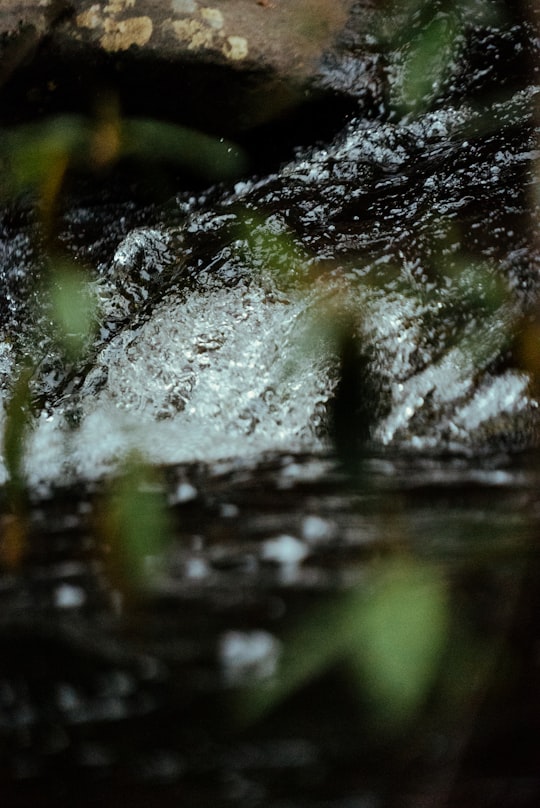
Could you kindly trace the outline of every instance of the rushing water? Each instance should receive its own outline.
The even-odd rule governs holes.
[[[199,462],[234,456],[255,457],[268,450],[318,451],[326,448],[329,411],[339,375],[340,341],[347,330],[363,357],[358,376],[358,417],[373,446],[456,452],[531,446],[536,442],[537,405],[519,336],[537,303],[538,265],[536,238],[536,86],[516,70],[537,63],[534,30],[524,23],[507,30],[488,27],[469,42],[472,64],[458,61],[434,112],[349,121],[333,141],[301,150],[277,172],[200,192],[184,192],[162,207],[109,202],[104,195],[70,198],[57,222],[57,244],[92,276],[100,324],[87,360],[74,367],[58,356],[39,279],[48,271],[31,211],[9,208],[3,214],[4,339],[1,356],[6,393],[19,357],[29,354],[37,367],[33,386],[37,417],[26,453],[30,481],[99,477],[136,447],[154,463]],[[506,59],[510,76],[499,76],[497,60]],[[490,54],[489,66],[476,64],[483,49]]]
[[[318,450],[325,446],[325,412],[337,382],[336,331],[348,324],[366,357],[364,384],[372,400],[370,437],[373,445],[466,451],[483,446],[528,446],[536,441],[536,406],[526,371],[508,350],[537,298],[537,257],[531,208],[534,186],[535,131],[530,118],[537,92],[534,87],[490,106],[490,117],[470,105],[450,106],[407,123],[351,122],[333,143],[301,153],[274,176],[239,182],[233,188],[193,197],[179,196],[175,205],[151,213],[155,220],[118,238],[127,217],[110,226],[119,211],[78,206],[66,212],[59,240],[80,260],[94,260],[101,321],[100,336],[84,369],[62,369],[39,315],[35,329],[22,322],[24,348],[38,355],[40,365],[34,393],[45,404],[30,441],[27,469],[31,479],[100,475],[136,445],[154,462],[211,461],[220,457],[256,455],[267,450]],[[8,281],[21,276],[20,246],[6,243]],[[14,346],[11,333],[2,353],[7,375]],[[101,242],[84,243],[99,217]],[[65,426],[76,418],[77,430]]]
[[[13,806],[126,798],[133,804],[364,808],[388,805],[537,805],[538,793],[538,560],[534,545],[538,530],[538,387],[530,344],[538,298],[536,105],[539,91],[532,78],[495,67],[512,50],[534,64],[539,44],[530,25],[487,26],[470,37],[471,64],[457,62],[428,112],[351,117],[332,140],[300,149],[277,170],[203,190],[182,190],[167,204],[142,204],[77,184],[60,206],[52,252],[87,268],[96,305],[97,331],[82,360],[66,362],[51,327],[44,291],[51,237],[25,201],[6,205],[1,220],[2,273],[0,378],[6,402],[25,356],[33,360],[32,415],[23,464],[30,491],[21,561],[9,566],[10,548],[20,552],[20,515],[3,515],[0,646],[0,780]],[[444,590],[446,622],[438,669],[415,719],[395,733],[388,732],[351,654],[332,657],[332,636],[339,630],[334,597],[355,591],[375,593],[388,563],[404,589],[417,573],[431,613]],[[135,448],[161,476],[137,483],[137,497],[163,496],[172,539],[165,548],[153,541],[144,554],[145,591],[134,591],[110,536],[111,476]],[[281,681],[286,688],[265,694],[267,712],[247,726],[237,717],[237,695],[249,701],[252,683]],[[341,459],[361,448],[351,474],[336,461],[334,439]],[[303,679],[290,660],[306,658]],[[291,665],[299,679],[286,680]]]

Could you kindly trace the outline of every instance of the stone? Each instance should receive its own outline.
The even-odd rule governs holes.
[[[354,4],[351,0],[226,0],[56,0],[5,0],[0,11],[0,88],[4,119],[93,104],[104,88],[115,94],[129,112],[157,115],[219,131],[240,131],[277,117],[319,92],[339,92],[357,97],[376,86],[377,60],[368,58],[375,10],[369,0]]]

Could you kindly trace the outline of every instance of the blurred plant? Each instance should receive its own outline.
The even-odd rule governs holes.
[[[306,682],[337,662],[345,662],[362,697],[371,700],[375,715],[393,732],[412,721],[427,697],[444,649],[448,630],[448,611],[445,586],[435,569],[404,559],[380,565],[368,586],[337,600],[297,628],[287,639],[280,676],[271,687],[259,687],[242,694],[241,713],[253,721]],[[121,117],[114,100],[103,102],[94,119],[69,114],[1,132],[0,155],[4,165],[2,194],[7,198],[28,189],[36,193],[46,231],[52,231],[56,205],[68,170],[82,168],[100,173],[124,157],[169,162],[211,182],[235,177],[245,169],[244,154],[233,144],[178,125],[153,120]],[[148,586],[151,559],[161,554],[172,531],[162,492],[155,474],[138,458],[130,458],[105,501],[100,526],[110,545],[108,568],[121,591],[132,597]],[[391,34],[391,66],[394,72],[393,102],[398,114],[417,114],[431,107],[462,45],[464,0],[442,2],[411,0],[401,8],[408,24]],[[332,336],[341,365],[341,384],[337,387],[334,431],[339,453],[346,457],[358,454],[358,443],[350,438],[354,423],[360,428],[359,444],[366,442],[377,407],[377,391],[366,388],[366,380],[372,377],[370,358],[360,346],[356,327],[351,318],[336,326],[338,307],[319,307],[318,327]],[[92,336],[97,306],[84,271],[61,259],[53,258],[44,293],[57,349],[69,361],[79,361]],[[250,212],[242,222],[240,240],[246,247],[246,260],[254,271],[268,266],[288,284],[296,284],[307,293],[313,280],[305,270],[306,255],[293,234],[275,220],[258,218]],[[9,476],[10,497],[16,514],[25,508],[24,450],[31,423],[31,382],[37,360],[37,344],[32,356],[22,359],[7,407],[4,432],[4,457]],[[447,306],[492,311],[503,303],[504,291],[484,268],[456,261],[451,274],[441,260],[434,271],[447,272],[453,293],[447,295]],[[488,325],[460,341],[466,354],[483,363],[498,351],[503,337]],[[7,556],[13,559],[20,554],[21,521],[12,530]],[[410,294],[420,294],[411,285]]]
[[[50,273],[48,287],[45,291],[45,298],[49,305],[53,335],[61,354],[69,361],[75,361],[81,358],[90,341],[97,324],[97,311],[98,301],[92,291],[87,275],[71,263],[57,261]]]
[[[25,456],[29,435],[34,423],[33,401],[34,395],[33,383],[40,360],[39,341],[36,335],[33,345],[28,353],[20,357],[16,363],[15,377],[6,405],[2,441],[3,458],[7,474],[6,493],[10,515],[5,517],[0,536],[0,563],[11,568],[18,566],[24,556],[27,536],[28,492],[25,469]],[[90,340],[95,322],[96,299],[91,294],[87,278],[82,272],[67,262],[55,264],[49,273],[48,283],[43,292],[41,303],[49,315],[52,345],[64,361],[72,362],[81,358]],[[31,337],[27,344],[32,344]]]
[[[143,161],[164,161],[197,175],[210,182],[233,178],[246,169],[246,161],[243,152],[234,144],[222,138],[215,138],[187,127],[151,119],[121,117],[113,104],[108,103],[103,105],[94,119],[78,115],[58,115],[36,123],[31,123],[0,131],[0,158],[4,165],[2,185],[3,197],[13,196],[27,189],[37,191],[41,208],[45,215],[55,201],[67,171],[72,168],[90,171],[102,171],[124,157],[134,157]]]
[[[279,674],[275,679],[242,692],[238,704],[239,719],[248,723],[259,719],[296,690],[338,663],[342,663],[349,671],[361,697],[371,703],[374,720],[391,733],[399,731],[417,714],[430,692],[446,643],[449,617],[446,585],[435,568],[404,558],[378,564],[366,584],[314,612],[286,637]]]
[[[438,95],[442,83],[447,76],[458,49],[460,28],[457,16],[453,10],[445,14],[439,12],[415,30],[406,51],[401,69],[397,71],[397,80],[394,88],[398,108],[401,113],[421,111],[428,108],[434,97]],[[421,11],[425,11],[424,5]]]
[[[10,570],[18,567],[24,556],[26,546],[27,524],[26,526],[27,490],[24,469],[24,456],[32,417],[30,403],[30,383],[35,368],[27,361],[21,366],[12,388],[11,394],[6,407],[2,440],[3,458],[7,475],[5,489],[9,514],[3,514],[0,524],[0,565]]]
[[[374,722],[390,734],[400,732],[420,716],[440,671],[451,629],[447,586],[436,568],[404,558],[378,564],[361,588],[324,605],[284,638],[284,649],[277,675],[271,680],[240,691],[235,701],[240,721],[249,723],[260,719],[303,686],[337,664],[347,669],[362,701],[368,703]],[[476,259],[457,248],[463,241],[451,217],[433,216],[434,237],[421,281],[406,276],[400,266],[389,266],[387,275],[380,278],[366,268],[362,301],[388,287],[388,275],[393,273],[392,288],[417,299],[426,298],[426,332],[429,317],[437,318],[432,331],[443,344],[433,347],[436,362],[437,351],[456,347],[453,358],[464,363],[463,374],[468,379],[503,353],[510,342],[515,320],[508,289],[497,266]],[[431,108],[458,61],[466,32],[466,2],[411,0],[401,6],[401,19],[407,19],[401,30],[388,32],[394,111],[399,115],[417,115]],[[345,273],[341,286],[332,268],[327,279],[317,278],[321,289],[327,283],[328,294],[320,294],[315,326],[329,335],[341,364],[333,409],[333,435],[337,453],[350,471],[359,467],[374,415],[381,406],[380,391],[371,387],[374,370],[369,354],[363,346],[358,312],[354,318]],[[277,276],[309,293],[314,280],[305,269],[307,261],[292,231],[273,214],[265,223],[248,212],[241,241],[247,246],[247,258],[256,269],[271,268]],[[477,654],[484,670],[489,671],[498,648],[489,640],[483,646],[467,637],[455,653],[474,668]],[[458,663],[444,678],[454,685],[453,703],[463,718],[470,702],[469,678],[460,678]],[[502,123],[488,114],[473,118],[474,136],[498,129]],[[479,2],[478,22],[493,22],[500,10],[500,4]],[[352,479],[365,490],[366,480],[354,472]],[[448,322],[448,333],[440,333]]]
[[[150,586],[152,579],[153,563],[164,551],[172,535],[171,520],[159,474],[135,454],[125,459],[118,477],[112,483],[101,510],[99,530],[108,543],[108,553],[106,564],[111,579],[128,602],[138,598]]]
[[[54,244],[55,222],[66,178],[71,170],[101,173],[123,158],[131,158],[154,165],[159,161],[184,169],[208,182],[213,182],[237,176],[245,167],[244,153],[232,143],[182,126],[154,120],[122,117],[114,98],[106,95],[98,105],[94,118],[66,114],[0,131],[0,164],[2,168],[0,199],[6,202],[28,192],[33,195],[40,216],[45,245],[51,248]],[[24,469],[24,453],[33,419],[34,378],[47,350],[46,363],[72,363],[80,361],[91,344],[97,322],[97,301],[88,272],[54,251],[49,257],[39,296],[39,309],[32,335],[25,334],[24,344],[16,361],[16,376],[6,408],[3,441],[4,459],[9,480],[7,485],[10,505],[19,526],[13,534],[23,535],[26,504],[26,483]],[[137,488],[142,482],[142,474],[129,464],[115,500],[117,533],[128,547],[135,578],[139,580],[143,533],[153,536],[152,520],[156,520],[157,535],[163,529],[164,513],[149,496],[137,497]],[[41,331],[43,318],[48,321],[45,338]]]
[[[12,510],[19,514],[24,509],[26,498],[26,490],[24,468],[24,455],[28,433],[32,420],[30,387],[34,369],[30,361],[26,361],[21,366],[17,377],[13,385],[6,409],[3,434],[3,456],[8,477],[7,486],[8,497]]]
[[[429,693],[439,666],[447,638],[449,616],[446,585],[440,575],[434,568],[411,562],[401,562],[393,560],[384,565],[378,575],[368,600],[362,605],[358,617],[352,612],[350,616],[353,626],[357,619],[360,626],[360,641],[351,650],[350,661],[361,689],[371,697],[376,718],[391,729],[399,728],[410,720],[419,712]]]
[[[390,97],[391,107],[400,114],[418,114],[429,109],[448,80],[452,77],[456,63],[464,46],[468,22],[473,18],[476,25],[493,24],[502,14],[501,3],[488,0],[478,0],[472,10],[467,0],[408,0],[404,2],[388,1],[392,14],[381,14],[379,37],[387,45],[391,82]]]

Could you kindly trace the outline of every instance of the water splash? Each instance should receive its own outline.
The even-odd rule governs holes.
[[[36,398],[45,403],[28,443],[26,468],[31,482],[68,476],[96,477],[113,470],[135,448],[154,463],[210,462],[229,457],[256,457],[267,451],[320,451],[328,448],[328,410],[338,379],[333,329],[341,318],[351,323],[357,339],[369,349],[375,423],[370,435],[374,446],[436,451],[472,452],[496,446],[519,447],[536,442],[538,413],[527,374],[511,356],[510,343],[524,316],[533,311],[539,294],[537,249],[531,234],[531,186],[535,183],[536,135],[531,114],[540,89],[532,86],[483,109],[466,101],[399,122],[353,120],[333,142],[301,151],[278,172],[194,195],[180,195],[172,207],[135,214],[131,227],[126,207],[113,226],[114,208],[71,210],[65,217],[60,238],[78,261],[91,261],[101,310],[100,333],[85,366],[66,368],[54,354],[46,328],[47,315],[34,309],[36,325],[28,326],[30,304],[10,305],[0,371],[8,384],[17,350],[32,343],[42,355],[35,378]],[[21,268],[20,241],[4,247],[9,290]],[[82,243],[75,230],[90,222],[88,242]],[[23,257],[32,263],[28,245]],[[18,321],[25,324],[16,337]]]

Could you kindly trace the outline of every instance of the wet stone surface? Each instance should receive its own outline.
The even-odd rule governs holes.
[[[118,0],[96,3],[84,0],[21,3],[7,0],[0,11],[0,83],[3,87],[4,103],[0,118],[11,122],[68,108],[87,111],[106,87],[117,93],[127,114],[151,115],[185,122],[215,132],[241,132],[288,114],[300,103],[317,98],[333,89],[346,96],[369,99],[379,84],[378,59],[373,47],[375,10],[370,2],[351,3],[346,0],[299,0],[293,5],[286,3],[259,3],[254,0],[217,0],[213,5],[193,0],[156,3],[151,0]]]

